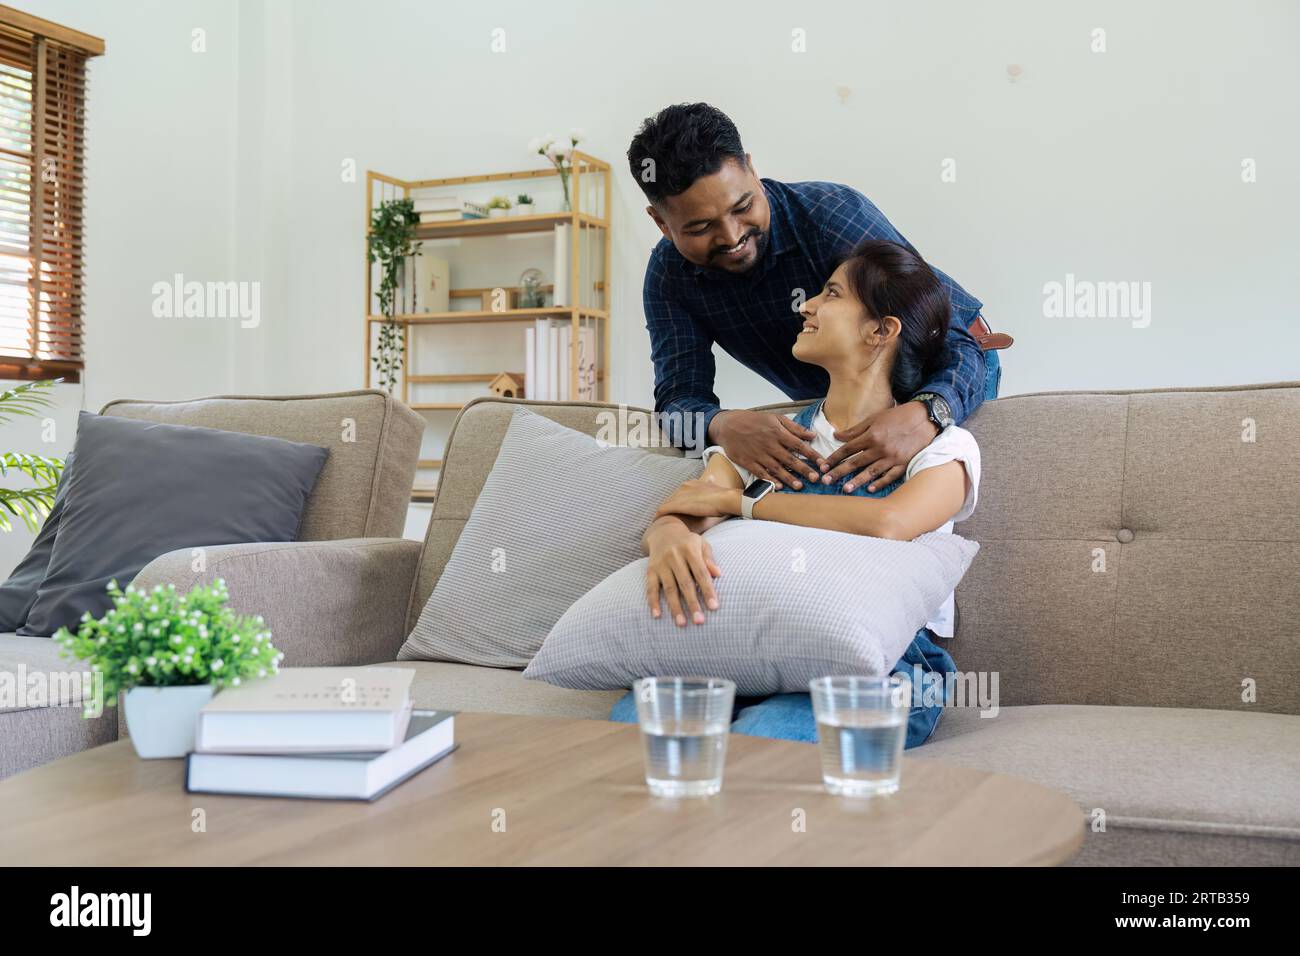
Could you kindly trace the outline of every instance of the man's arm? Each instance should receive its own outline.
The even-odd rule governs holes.
[[[713,390],[716,371],[711,335],[665,289],[662,267],[653,256],[647,268],[643,290],[643,304],[655,373],[655,411],[672,445],[687,449],[688,441],[697,443],[700,451],[708,444],[707,429],[714,416],[721,410],[718,398]]]
[[[980,312],[982,304],[942,271],[932,266],[949,295],[951,306],[951,319],[947,340],[950,364],[917,392],[931,392],[945,399],[957,424],[963,422],[983,401],[986,368],[982,351],[967,328]],[[844,186],[836,197],[818,211],[818,218],[824,225],[822,250],[826,264],[838,253],[848,251],[861,240],[868,237],[896,242],[916,251],[906,239],[868,198],[850,187]]]

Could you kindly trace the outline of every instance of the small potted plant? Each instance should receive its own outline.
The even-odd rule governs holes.
[[[558,140],[552,134],[530,141],[527,148],[529,152],[542,155],[554,166],[561,180],[563,196],[561,212],[571,211],[569,188],[573,154],[577,145],[583,138],[583,130],[574,128],[569,131],[566,142]]]
[[[507,196],[503,195],[498,195],[492,197],[487,204],[489,218],[497,218],[506,216],[510,214],[511,202]]]
[[[529,194],[524,193],[518,195],[515,204],[515,214],[523,216],[532,214],[534,210],[534,202],[532,198]]]
[[[123,592],[113,580],[106,588],[115,606],[97,620],[87,611],[74,634],[64,626],[53,637],[62,644],[60,656],[84,659],[101,678],[107,705],[115,706],[118,693],[125,690],[124,707],[129,735],[140,758],[182,757],[194,749],[197,713],[219,689],[275,674],[284,655],[275,648],[261,616],[239,616],[226,606],[228,594],[224,580],[218,579],[211,584],[197,586],[187,594],[179,594],[173,585],[144,590],[129,586]],[[86,707],[85,716],[93,716],[91,705]]]

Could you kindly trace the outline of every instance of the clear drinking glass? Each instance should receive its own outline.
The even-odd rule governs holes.
[[[647,786],[653,795],[671,797],[710,796],[720,792],[735,691],[735,682],[723,679],[682,677],[652,677],[635,681],[633,685],[643,748]]]
[[[817,724],[824,785],[831,794],[850,796],[877,796],[898,791],[902,758],[910,709],[911,681],[904,673],[880,677],[858,676],[827,676],[810,681],[810,693]]]

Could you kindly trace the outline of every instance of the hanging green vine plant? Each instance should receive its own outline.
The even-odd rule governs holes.
[[[368,261],[380,264],[380,280],[377,291],[380,310],[386,320],[380,327],[376,352],[370,359],[375,366],[379,385],[391,394],[396,384],[403,362],[404,346],[399,328],[394,319],[402,264],[407,257],[418,255],[421,243],[412,241],[420,219],[410,198],[384,201],[373,211],[368,240]]]

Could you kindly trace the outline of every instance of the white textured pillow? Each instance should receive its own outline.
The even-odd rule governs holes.
[[[809,679],[834,674],[884,675],[890,672],[912,640],[957,585],[980,546],[955,534],[934,532],[903,542],[766,521],[731,519],[704,532],[722,574],[713,580],[720,604],[718,611],[704,610],[706,623],[677,627],[666,607],[659,619],[652,618],[645,599],[646,557],[611,574],[564,613],[523,675],[567,688],[601,690],[626,688],[643,676],[690,675],[732,679],[740,696],[756,696],[807,691]]]
[[[703,466],[699,459],[670,456],[632,447],[604,445],[593,437],[557,423],[522,406],[516,406],[497,457],[445,567],[398,659],[449,661],[497,667],[524,667],[566,608],[605,577],[642,554],[641,537],[659,507],[683,481],[699,477]]]

